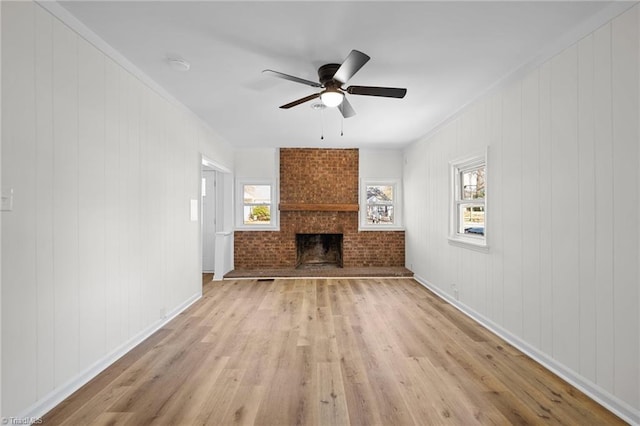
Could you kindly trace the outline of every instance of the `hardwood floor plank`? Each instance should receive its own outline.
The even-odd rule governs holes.
[[[286,344],[287,350],[280,354],[277,368],[269,384],[269,389],[263,399],[256,418],[262,419],[257,423],[274,425],[297,424],[318,424],[315,420],[316,414],[315,392],[313,387],[317,381],[315,369],[311,368],[313,364],[309,358],[310,354],[310,349],[306,347],[297,347],[295,343],[298,336],[293,333]]]
[[[358,349],[367,372],[368,379],[376,402],[377,408],[383,424],[402,424],[404,425],[413,424],[413,420],[405,403],[400,394],[397,384],[390,373],[390,369],[393,368],[392,362],[387,362],[383,353],[379,348],[377,342],[377,336],[364,331],[362,327],[358,326],[354,326],[354,335]]]
[[[130,386],[121,386],[117,387],[108,387],[99,392],[85,404],[83,405],[81,410],[77,410],[63,421],[59,424],[67,426],[71,426],[83,424],[106,423],[108,418],[101,418],[112,404],[129,390]]]
[[[317,375],[318,379],[317,394],[316,398],[319,402],[318,408],[319,412],[318,416],[319,424],[324,425],[349,425],[349,418],[346,397],[343,382],[340,364],[336,362],[317,362]]]
[[[415,377],[421,377],[428,380],[426,380],[418,386],[423,386],[422,391],[426,394],[425,399],[432,408],[433,412],[432,416],[436,417],[438,423],[463,424],[479,424],[476,415],[478,407],[465,400],[466,395],[463,388],[458,387],[457,383],[451,382],[449,372],[441,367],[433,365],[428,358],[416,357],[409,365],[409,374]]]
[[[316,350],[316,360],[319,362],[335,362],[340,358],[338,344],[335,326],[335,318],[332,314],[330,307],[318,307],[316,310],[316,329],[317,333],[314,339],[314,343]]]
[[[151,377],[147,377],[137,386],[132,386],[130,391],[125,393],[109,407],[107,411],[116,412],[127,412],[136,414],[131,420],[136,424],[149,424],[157,417],[164,405],[180,391],[181,387],[191,378],[190,373],[204,358],[210,345],[200,343],[189,346],[176,347],[176,353],[158,368],[153,370]]]
[[[266,386],[241,386],[238,389],[233,400],[227,409],[226,413],[222,419],[221,424],[228,425],[251,425],[255,424],[258,411],[267,388]]]
[[[229,280],[213,282],[203,277],[203,298],[44,416],[43,423],[49,425],[385,425],[389,425],[624,424],[620,419],[489,331],[485,329],[411,279],[323,279]]]
[[[227,366],[229,361],[229,357],[220,357],[211,352],[203,362],[199,364],[190,376],[190,380],[184,382],[184,383],[174,395],[161,409],[151,424],[190,424],[195,421],[209,397],[211,390],[216,384],[222,372]]]
[[[318,322],[315,317],[317,308],[317,304],[316,285],[315,280],[311,280],[302,289],[304,293],[299,321],[299,331],[298,346],[309,346],[313,344],[313,339],[316,334],[315,328]]]
[[[115,425],[130,424],[134,416],[134,413],[121,413],[109,412],[105,412],[99,414],[95,421],[94,420],[91,424],[95,426],[110,426]]]
[[[368,377],[367,370],[362,360],[352,328],[348,318],[341,316],[335,316],[334,318],[336,341],[339,347],[341,370],[351,424],[358,425],[379,425],[383,424]]]
[[[185,422],[181,424],[214,425],[223,424],[222,422],[227,411],[235,399],[235,395],[239,389],[245,371],[241,369],[229,369],[225,368],[221,372],[213,386],[208,393],[204,403],[196,414],[195,420],[191,423]]]

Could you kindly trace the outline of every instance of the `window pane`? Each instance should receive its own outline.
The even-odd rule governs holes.
[[[393,202],[393,185],[367,185],[367,204],[386,204],[391,205]]]
[[[367,224],[394,224],[393,211],[393,203],[394,193],[393,195],[394,185],[367,185]]]
[[[459,228],[458,232],[462,234],[484,236],[485,232],[485,211],[484,206],[463,204],[459,206]]]
[[[249,185],[243,185],[243,200],[244,204],[243,209],[243,223],[246,225],[271,225],[271,185],[247,184]]]
[[[258,205],[248,206],[244,205],[244,224],[249,225],[269,225],[271,220],[271,205]]]
[[[393,213],[393,205],[375,205],[367,204],[367,224],[394,224]]]
[[[460,174],[462,194],[461,195],[463,200],[483,199],[485,196],[485,168],[483,166],[478,168],[461,172]]]
[[[244,195],[244,204],[271,204],[271,185],[244,185],[243,189]]]

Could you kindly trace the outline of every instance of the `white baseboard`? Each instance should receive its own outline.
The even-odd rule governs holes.
[[[481,314],[455,299],[422,277],[414,274],[414,279],[420,284],[433,292],[438,296],[478,323],[503,339],[587,395],[631,425],[640,425],[640,411],[596,384],[586,379],[557,361],[503,328]]]
[[[157,321],[117,348],[109,353],[81,372],[63,384],[53,390],[21,413],[13,417],[17,419],[39,419],[61,402],[104,370],[110,366],[135,347],[153,334],[202,297],[201,291],[192,296],[165,316]]]

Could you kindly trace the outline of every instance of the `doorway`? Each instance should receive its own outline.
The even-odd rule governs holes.
[[[201,269],[204,274],[209,275],[213,274],[213,281],[222,280],[225,274],[233,269],[233,254],[232,189],[232,174],[230,170],[203,156],[202,155],[200,168],[201,190],[200,209],[201,247]]]
[[[201,204],[202,230],[202,273],[215,273],[215,249],[216,227],[216,171],[206,164],[202,164],[202,200]]]

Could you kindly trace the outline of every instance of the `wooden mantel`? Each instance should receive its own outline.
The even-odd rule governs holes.
[[[289,203],[283,204],[282,202],[279,206],[279,211],[325,211],[348,212],[356,212],[360,209],[358,204],[339,204],[317,203]]]

